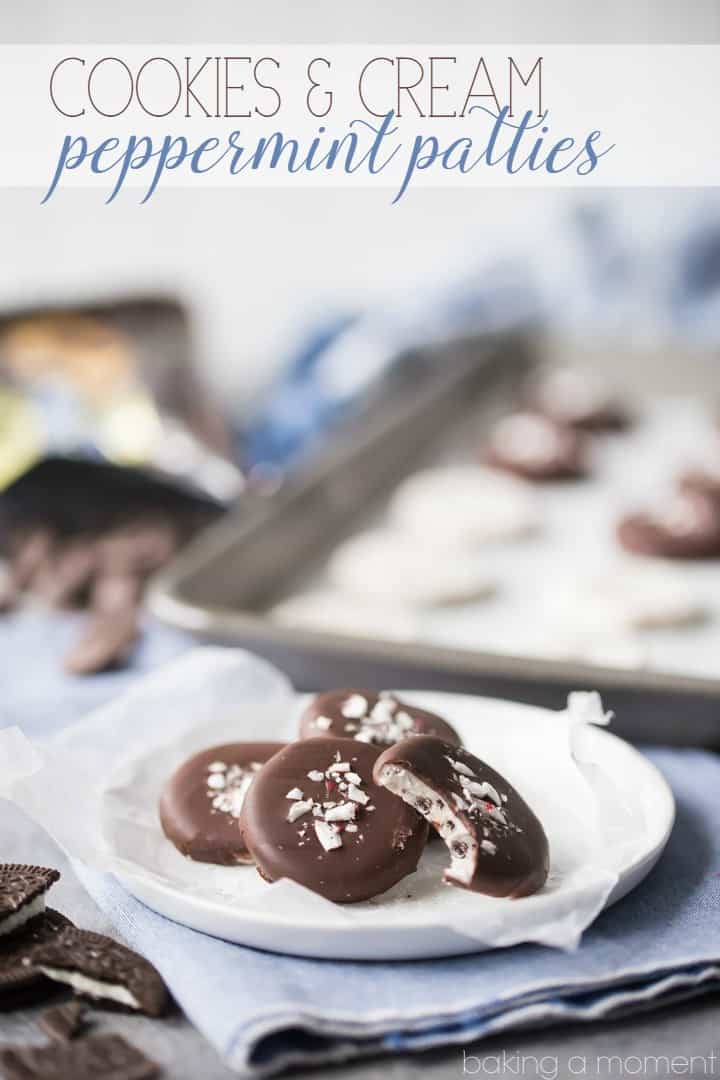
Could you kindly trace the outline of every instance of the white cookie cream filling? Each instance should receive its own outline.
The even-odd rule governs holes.
[[[478,844],[449,804],[434,790],[402,767],[395,765],[386,765],[379,778],[379,783],[415,809],[437,830],[450,852],[451,862],[443,875],[445,880],[468,886],[471,882],[477,864]]]
[[[25,905],[16,912],[3,919],[0,923],[0,936],[8,934],[22,926],[33,918],[43,913],[46,906],[45,895],[41,894],[28,904]]]
[[[140,1009],[140,1003],[126,987],[94,979],[77,972],[42,965],[38,965],[38,970],[54,981],[63,983],[69,986],[77,993],[91,997],[109,1000],[136,1010]]]

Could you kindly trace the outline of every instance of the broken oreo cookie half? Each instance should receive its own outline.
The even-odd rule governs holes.
[[[71,987],[76,994],[100,1002],[116,1004],[151,1016],[159,1016],[166,1012],[169,1004],[169,995],[161,976],[147,960],[123,945],[101,934],[71,928],[66,930],[51,942],[34,950],[32,956],[32,966],[51,980]]]
[[[418,736],[397,744],[381,754],[373,767],[375,782],[395,794],[425,817],[440,835],[450,852],[451,864],[444,872],[444,880],[451,884],[492,896],[516,898],[530,895],[543,887],[549,871],[549,845],[541,823],[516,790],[498,773],[468,751],[431,736]]]
[[[10,1009],[42,1000],[51,995],[58,988],[33,965],[33,953],[35,949],[51,943],[66,929],[72,928],[73,924],[66,917],[50,908],[46,908],[44,912],[25,923],[20,931],[0,937],[0,1010]]]

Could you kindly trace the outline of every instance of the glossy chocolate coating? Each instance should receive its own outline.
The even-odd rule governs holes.
[[[427,734],[435,735],[452,744],[460,745],[461,739],[450,724],[434,713],[403,702],[387,692],[380,693],[366,690],[340,689],[321,693],[308,704],[300,719],[299,738],[304,739],[330,735],[342,738],[350,738],[380,747],[387,747],[410,735]]]
[[[578,479],[586,475],[585,441],[573,428],[562,426],[538,413],[516,413],[500,421],[491,434],[483,454],[484,462],[492,467],[506,471],[530,481],[540,482]]]
[[[239,804],[243,789],[263,764],[284,745],[278,742],[246,742],[216,746],[196,754],[180,766],[168,781],[162,793],[159,806],[160,819],[165,835],[181,853],[196,861],[225,865],[252,862],[241,836],[239,826]],[[239,784],[241,788],[240,795],[232,798]]]
[[[380,749],[353,740],[324,737],[290,743],[267,763],[248,791],[241,818],[241,832],[259,871],[269,882],[288,877],[338,904],[362,901],[382,893],[415,870],[427,839],[428,826],[421,816],[395,796],[372,783],[372,771]],[[345,820],[334,818],[333,812],[342,814],[349,808],[351,816]],[[334,770],[337,765],[350,767],[344,771]],[[302,812],[293,820],[288,819],[297,811]]]
[[[404,740],[382,753],[375,764],[374,777],[380,783],[388,783],[388,774],[402,770],[420,783],[431,795],[418,794],[414,799],[414,806],[435,826],[440,824],[443,808],[447,805],[462,828],[447,826],[440,832],[454,859],[469,860],[467,881],[463,882],[446,870],[445,879],[451,883],[495,897],[523,897],[538,891],[546,880],[549,867],[549,846],[543,827],[531,809],[504,777],[466,750],[429,736]],[[476,844],[475,853],[467,843],[452,840],[463,829]]]
[[[627,516],[618,524],[617,535],[622,548],[634,553],[666,558],[695,559],[720,557],[720,502],[708,494],[685,487],[668,505],[656,513],[639,513]]]

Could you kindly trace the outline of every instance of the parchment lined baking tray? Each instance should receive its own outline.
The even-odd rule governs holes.
[[[243,504],[242,517],[233,515],[201,536],[156,582],[151,593],[151,608],[162,618],[212,641],[243,644],[278,663],[301,689],[337,685],[401,686],[491,694],[559,708],[571,688],[599,688],[617,716],[616,731],[630,738],[720,748],[720,678],[714,677],[714,655],[720,668],[720,567],[690,567],[704,593],[714,593],[718,611],[714,626],[665,632],[665,655],[678,658],[665,671],[571,662],[532,654],[523,627],[528,615],[503,596],[481,607],[463,605],[428,616],[417,640],[402,642],[293,628],[273,621],[267,612],[278,600],[321,582],[325,559],[341,539],[382,518],[384,503],[400,478],[431,462],[470,460],[491,420],[515,402],[519,383],[537,354],[526,339],[459,343],[438,356],[412,357],[327,450],[272,499]],[[612,543],[609,525],[624,505],[644,504],[672,477],[677,464],[690,464],[701,438],[698,403],[675,397],[646,403],[647,420],[633,434],[604,441],[597,450],[597,473],[603,480],[540,490],[558,567],[569,567],[579,550],[593,549],[593,530],[605,530],[603,543]],[[530,584],[551,574],[546,540],[520,542],[495,556],[513,566],[516,597],[524,580]],[[646,464],[628,479],[622,440],[656,440],[660,449],[639,456]],[[687,660],[700,650],[707,659],[693,675],[683,672],[683,649]],[[472,627],[486,621],[485,632],[472,635],[461,628],[470,618]],[[568,528],[565,501],[577,503]],[[664,438],[669,421],[679,438]],[[622,490],[609,480],[622,476]],[[579,534],[574,521],[585,523]]]

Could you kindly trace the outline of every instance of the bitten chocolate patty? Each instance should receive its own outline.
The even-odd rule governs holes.
[[[484,460],[489,466],[504,470],[529,480],[539,482],[546,481],[579,479],[586,474],[585,443],[574,429],[556,424],[546,417],[533,413],[517,413],[501,420],[493,430],[484,451]]]
[[[17,930],[30,920],[44,911],[46,894],[52,884],[60,878],[58,870],[22,864],[0,864],[0,937]]]
[[[640,513],[627,516],[619,523],[617,531],[618,539],[623,548],[634,553],[666,558],[695,559],[720,557],[720,504],[718,500],[698,490],[690,490],[686,488],[678,494],[664,507],[653,513]]]
[[[410,735],[431,734],[457,745],[462,741],[450,724],[434,713],[403,702],[390,693],[361,690],[342,689],[328,691],[317,696],[309,704],[301,716],[299,734],[300,739],[329,735],[352,739],[385,748]]]
[[[182,854],[196,861],[225,865],[252,862],[251,858],[240,834],[238,822],[245,795],[256,774],[267,760],[283,747],[280,742],[247,742],[219,745],[196,754],[177,769],[162,791],[159,808],[161,824],[166,836]]]
[[[249,789],[241,817],[242,834],[262,876],[271,881],[287,877],[338,903],[356,902],[378,895],[415,870],[427,838],[427,824],[416,811],[372,782],[372,770],[380,750],[358,741],[324,737],[292,743],[271,758]]]
[[[374,767],[374,779],[421,813],[439,833],[450,851],[451,863],[443,877],[449,883],[497,897],[523,897],[538,891],[546,880],[549,867],[548,839],[539,820],[517,792],[501,775],[466,750],[428,736],[419,736],[397,744],[380,755]]]

